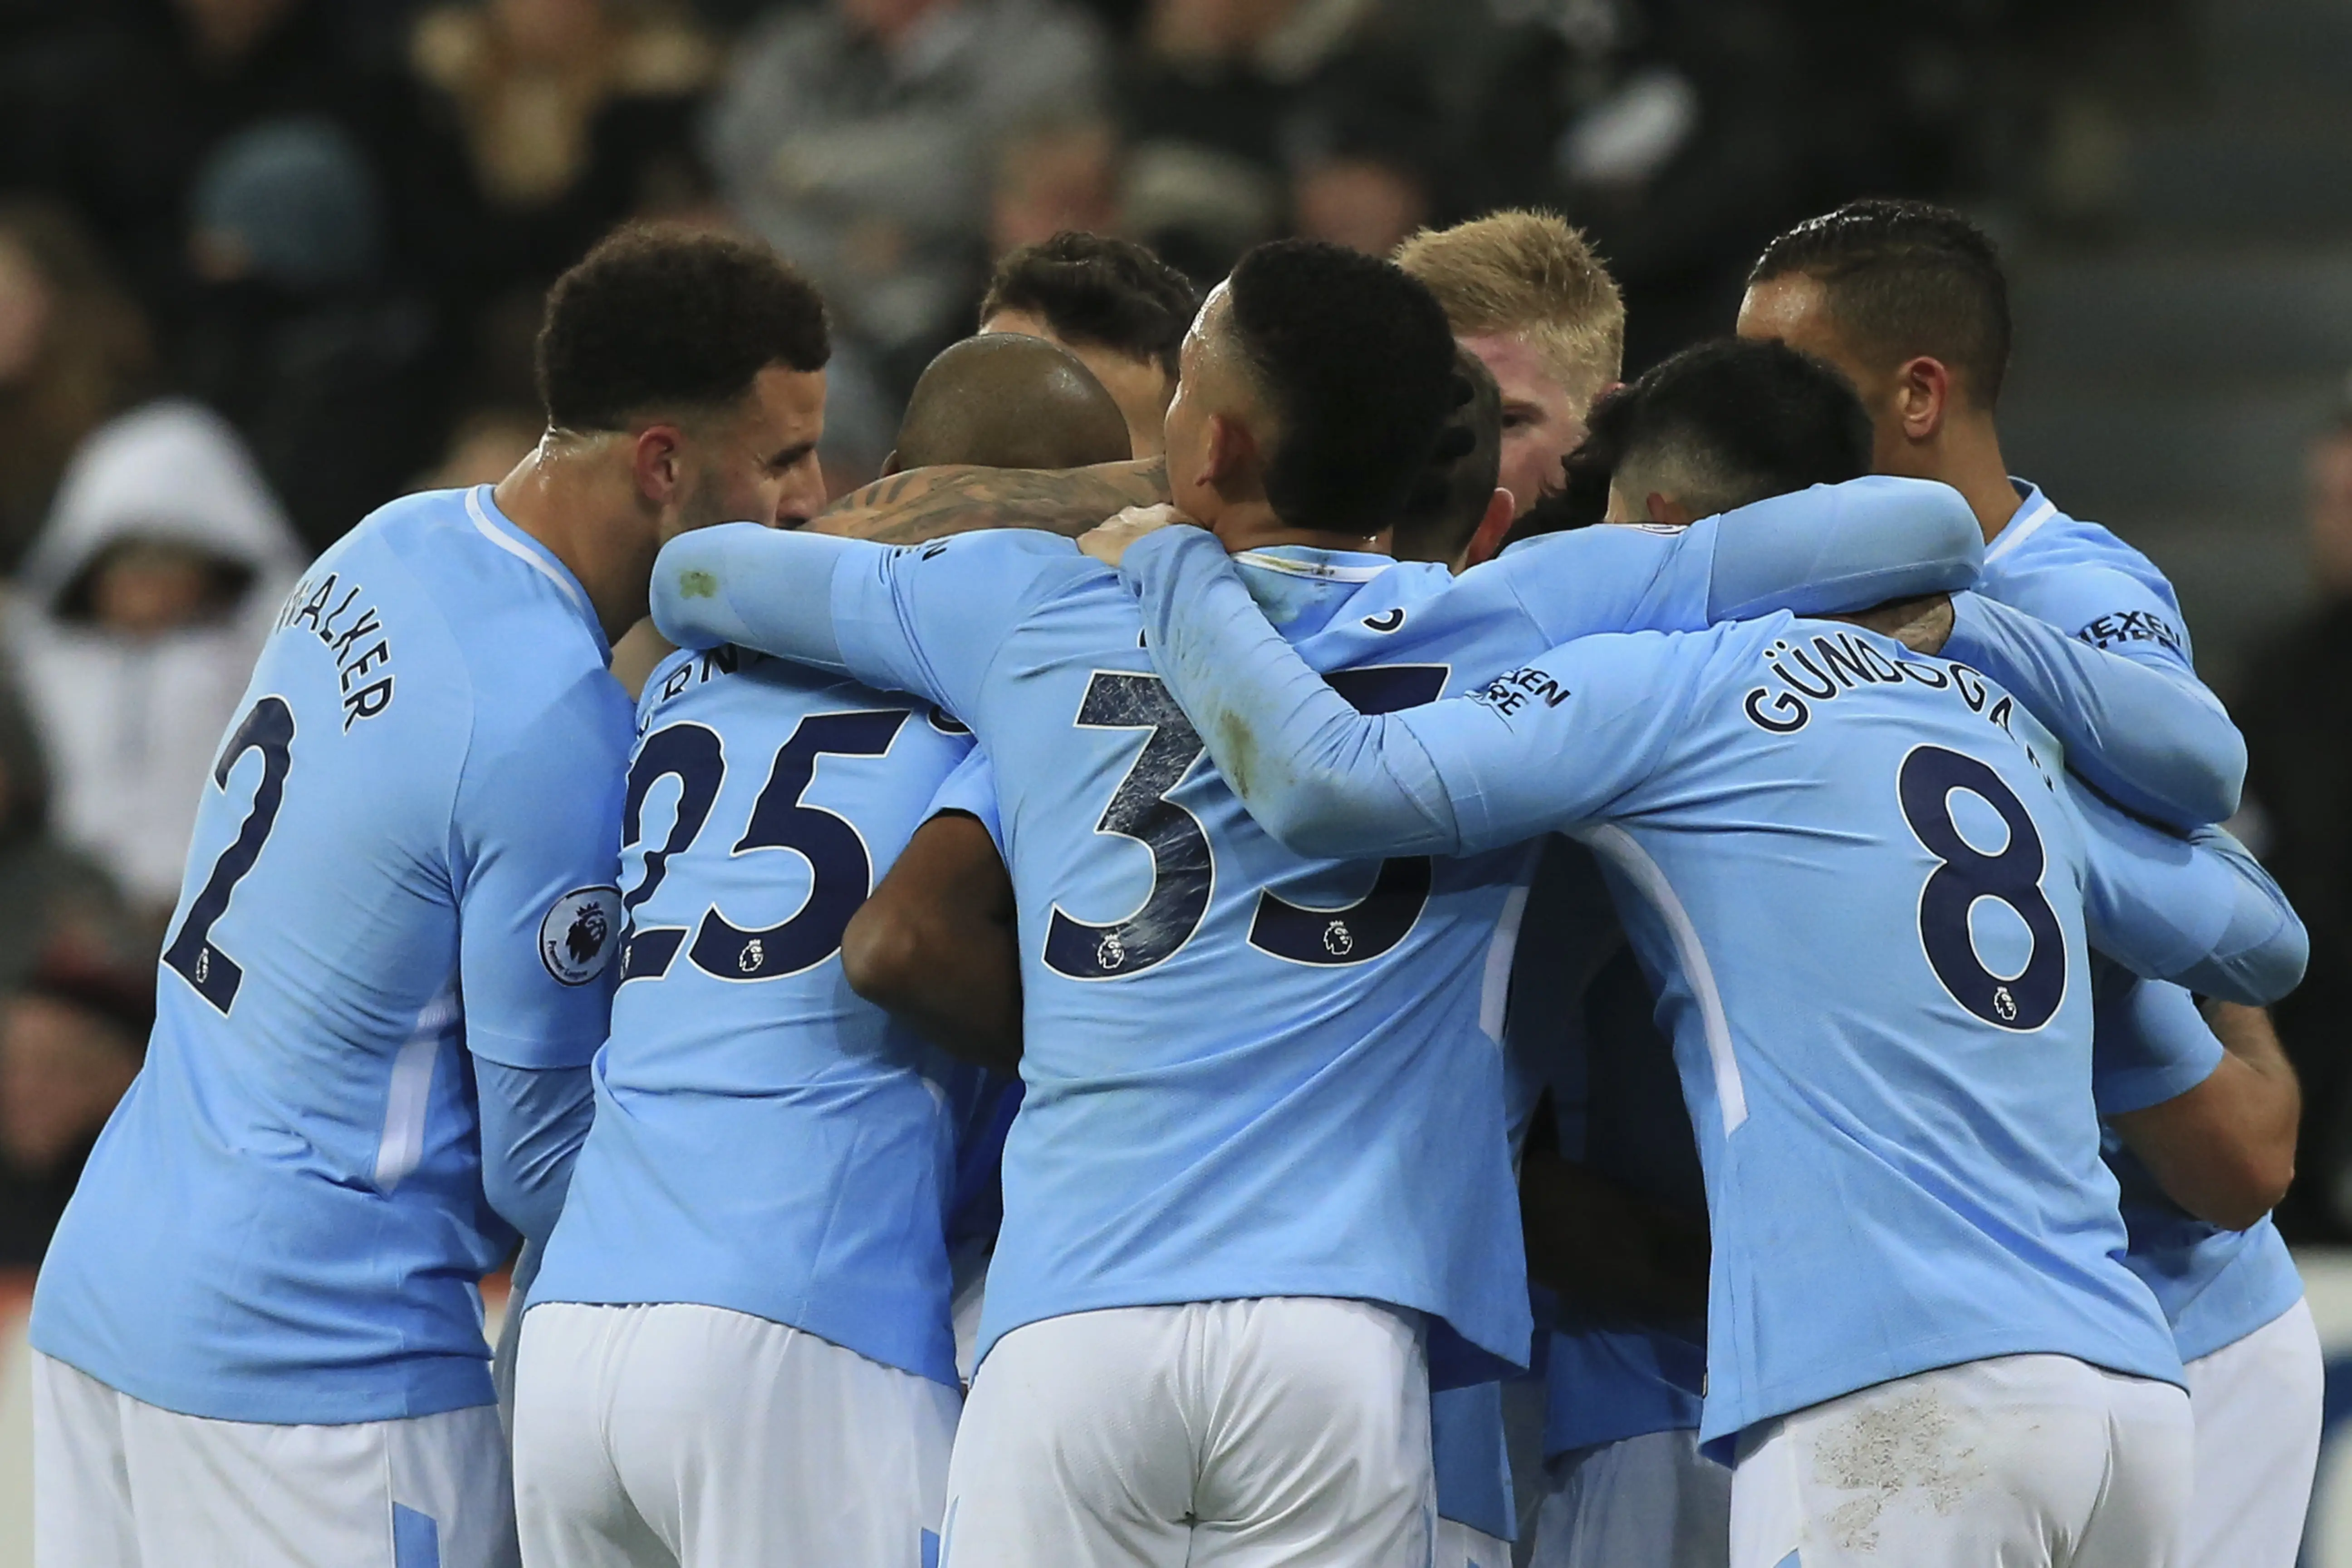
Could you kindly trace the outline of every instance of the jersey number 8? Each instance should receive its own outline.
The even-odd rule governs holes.
[[[2045,847],[2024,805],[1987,763],[1945,748],[1921,745],[1906,754],[1898,773],[1898,797],[1905,819],[1922,846],[1941,863],[1922,888],[1918,916],[1922,944],[1931,968],[1952,998],[1977,1017],[2006,1030],[2026,1032],[2041,1028],[2057,1012],[2065,990],[2067,962],[2063,929],[2040,885],[2046,865]],[[2032,942],[2025,964],[2014,976],[1997,975],[1978,957],[1969,919],[1979,900],[1990,900],[2008,907],[2023,923]],[[1957,791],[1975,795],[1991,806],[2006,826],[2009,839],[1997,855],[1981,852],[1963,837],[1952,816],[1951,795]]]

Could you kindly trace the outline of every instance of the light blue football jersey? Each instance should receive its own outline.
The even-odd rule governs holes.
[[[981,1076],[923,1043],[848,987],[838,956],[844,928],[931,808],[934,795],[972,747],[969,731],[930,706],[742,649],[674,654],[649,676],[641,699],[623,821],[622,900],[628,921],[609,1039],[594,1059],[596,1113],[532,1297],[534,1302],[690,1302],[723,1308],[803,1329],[882,1363],[956,1386],[944,1229],[956,1167],[957,1134]]]
[[[1428,1315],[1433,1384],[1469,1383],[1528,1358],[1531,1331],[1505,1131],[1498,1034],[1511,903],[1527,857],[1512,852],[1449,862],[1307,860],[1274,846],[1241,809],[1154,672],[1133,602],[1112,574],[1063,540],[1024,531],[965,534],[910,550],[733,526],[675,540],[656,570],[656,620],[674,641],[751,645],[937,700],[971,723],[990,755],[1019,908],[1025,1004],[1024,1100],[1005,1147],[1005,1219],[988,1284],[981,1342],[1052,1315],[1119,1306],[1288,1294],[1372,1299]],[[1748,530],[1706,524],[1680,535],[1612,528],[1558,537],[1454,580],[1438,566],[1292,548],[1247,552],[1239,566],[1265,616],[1360,710],[1393,709],[1465,689],[1541,637],[1629,625],[1695,626],[1736,592],[1718,569],[1775,542],[1770,511]],[[1951,576],[1948,502],[1923,488],[1813,499],[1826,530],[1800,535],[1821,576],[1855,581],[1822,542],[1875,497],[1900,497],[1863,572],[1872,584]]]
[[[2066,635],[2165,674],[2183,688],[2180,708],[2166,724],[2159,716],[2146,722],[2159,734],[2192,730],[2215,700],[2195,676],[2192,644],[2173,588],[2146,555],[2102,527],[2067,516],[2035,487],[2019,481],[2020,510],[1988,546],[1979,593],[2048,622]],[[2184,1361],[2210,1353],[2270,1323],[2301,1299],[2303,1286],[2287,1247],[2268,1217],[2244,1232],[2231,1231],[2199,1221],[2170,1200],[2135,1156],[2110,1139],[2110,1161],[2118,1177],[2131,1244],[2127,1260],[2156,1292],[2174,1327]],[[2203,1030],[2202,1021],[2174,1011],[2170,1020],[2181,1030]]]
[[[424,1415],[491,1401],[478,1282],[512,1248],[516,1233],[485,1203],[473,1058],[520,1068],[583,1068],[604,1036],[621,912],[614,882],[629,709],[587,596],[558,560],[504,517],[484,488],[415,495],[379,510],[319,560],[285,603],[205,792],[159,974],[158,1016],[144,1068],[106,1127],[49,1252],[37,1292],[31,1338],[39,1350],[147,1403],[203,1417],[267,1423],[341,1423]]]
[[[1213,542],[1171,529],[1129,550],[1156,660],[1221,754],[1243,756],[1252,814],[1301,852],[1472,852],[1544,830],[1575,829],[1601,858],[1672,1034],[1706,1176],[1714,1242],[1705,1438],[1724,1438],[1770,1416],[1931,1367],[2008,1353],[2063,1353],[2126,1373],[2179,1381],[2179,1361],[2152,1296],[2118,1258],[2125,1240],[2094,1110],[2089,942],[2141,971],[2257,1000],[2299,978],[2305,941],[2274,886],[2218,835],[2195,848],[2104,807],[2064,783],[2052,738],[1998,688],[1960,665],[1913,658],[1890,639],[1780,615],[1691,635],[1587,638],[1456,701],[1381,717],[1353,714],[1253,616]]]
[[[1653,1020],[1654,998],[1625,948],[1622,931],[1598,862],[1584,845],[1557,836],[1547,843],[1525,912],[1507,1017],[1507,1049],[1549,1089],[1559,1152],[1650,1203],[1703,1216],[1706,1205],[1703,1175],[1670,1045]],[[1668,1429],[1696,1429],[1699,1424],[1705,1363],[1704,1311],[1688,1321],[1645,1323],[1598,1319],[1561,1302],[1546,1352],[1546,1457]]]

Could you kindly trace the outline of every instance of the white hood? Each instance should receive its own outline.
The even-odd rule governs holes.
[[[137,536],[194,546],[253,569],[257,593],[289,582],[307,557],[299,541],[241,440],[227,422],[201,404],[163,398],[102,425],[81,444],[61,479],[46,525],[18,573],[19,591],[40,611],[53,610],[57,597],[107,545]]]
[[[307,556],[245,447],[226,421],[194,402],[164,399],[117,418],[88,437],[61,481],[49,520],[19,574],[7,636],[53,775],[53,826],[101,860],[137,902],[168,906],[178,889],[189,836],[214,759],[278,607]],[[133,535],[190,544],[249,568],[254,577],[241,603],[226,619],[151,636],[131,636],[57,615],[58,597],[107,546]]]

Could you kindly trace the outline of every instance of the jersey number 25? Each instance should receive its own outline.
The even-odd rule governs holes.
[[[800,910],[780,924],[757,930],[736,928],[712,904],[691,930],[690,963],[706,974],[727,981],[758,981],[802,973],[837,952],[845,925],[871,891],[871,860],[858,831],[841,816],[801,802],[821,755],[882,755],[908,715],[904,710],[844,711],[804,716],[779,751],[732,855],[781,847],[802,855],[811,869],[811,889]],[[645,878],[622,900],[632,924],[622,955],[622,982],[665,975],[689,934],[688,927],[640,926],[635,913],[661,886],[672,858],[690,847],[710,816],[726,772],[719,734],[699,723],[678,723],[648,735],[630,766],[624,817],[624,850],[642,842],[642,808],[652,784],[662,777],[676,777],[681,786],[676,815],[664,845],[645,854]]]

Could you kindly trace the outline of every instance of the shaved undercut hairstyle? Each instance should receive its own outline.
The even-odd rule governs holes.
[[[1132,456],[1129,428],[1119,407],[1081,361],[1064,348],[1045,339],[1012,334],[988,334],[953,343],[929,364],[913,390],[898,432],[895,456],[900,468],[954,464],[1004,468],[1060,468],[1125,460]]]
[[[1996,245],[1986,233],[1957,212],[1921,201],[1858,200],[1800,225],[1771,242],[1750,271],[1749,287],[1794,273],[1814,279],[1823,286],[1830,317],[1849,345],[1891,363],[1920,356],[1933,357],[1955,371],[1962,394],[1979,408],[1992,409],[1998,402],[2011,352],[2011,326],[2007,284]]]
[[[1567,459],[1568,487],[1542,503],[1513,531],[1516,538],[1601,521],[1612,478],[1628,495],[1665,494],[1704,517],[1818,484],[1842,483],[1869,472],[1873,448],[1872,426],[1853,387],[1836,368],[1780,342],[1724,339],[1688,348],[1601,398],[1591,413],[1588,439]]]
[[[1043,241],[1011,251],[997,264],[978,318],[982,322],[1007,310],[1041,318],[1062,341],[1100,346],[1129,358],[1158,364],[1172,383],[1178,375],[1180,346],[1201,301],[1192,282],[1147,247],[1130,240],[1066,230]]]
[[[1457,337],[1517,336],[1528,342],[1556,378],[1582,398],[1618,377],[1622,366],[1625,313],[1619,288],[1582,233],[1555,214],[1513,209],[1439,230],[1423,229],[1396,251],[1398,265],[1433,289]]]
[[[1328,243],[1283,239],[1256,247],[1243,257],[1227,282],[1232,321],[1241,349],[1274,415],[1275,431],[1265,451],[1266,497],[1277,516],[1291,528],[1370,537],[1396,522],[1454,405],[1455,346],[1442,310],[1429,290],[1391,263]]]
[[[635,225],[615,231],[558,279],[549,293],[535,353],[537,385],[551,428],[578,432],[625,430],[633,419],[655,411],[718,409],[749,394],[759,373],[773,365],[809,374],[824,368],[831,346],[823,300],[814,285],[764,244],[674,226]]]
[[[1451,562],[1464,550],[1482,521],[1499,479],[1502,424],[1501,395],[1494,376],[1474,353],[1456,348],[1454,408],[1445,423],[1431,461],[1417,479],[1396,529],[1394,542],[1398,557]]]

